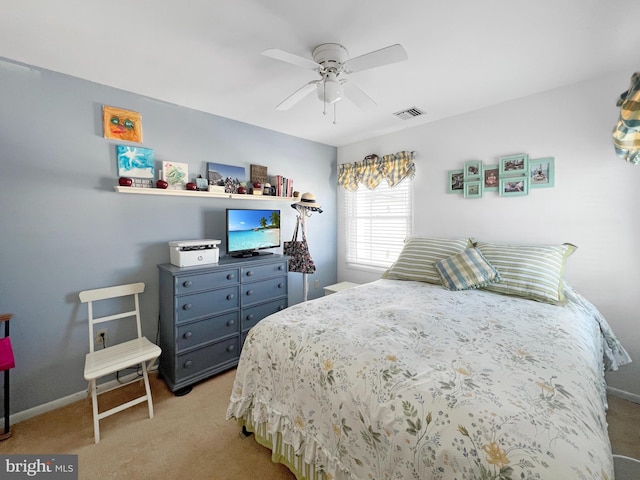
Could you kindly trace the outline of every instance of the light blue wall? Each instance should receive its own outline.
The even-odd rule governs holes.
[[[313,215],[308,223],[308,241],[319,271],[311,277],[310,299],[322,295],[322,287],[336,281],[336,148],[288,136],[246,124],[161,102],[101,85],[0,59],[0,241],[0,313],[14,313],[11,336],[17,363],[11,378],[12,414],[73,394],[87,388],[83,378],[84,355],[88,350],[86,306],[78,303],[79,290],[142,280],[148,286],[142,300],[144,332],[155,340],[158,314],[158,276],[156,264],[169,262],[168,241],[207,238],[224,239],[225,208],[281,208],[284,241],[293,231],[295,212],[288,202],[117,194],[113,187],[117,182],[115,142],[102,137],[101,105],[109,105],[133,110],[142,113],[144,147],[154,148],[156,162],[167,160],[188,163],[190,171],[204,174],[207,161],[247,167],[251,164],[267,165],[270,173],[293,177],[295,190],[314,192],[325,213]],[[302,275],[290,273],[290,304],[302,300]],[[320,288],[315,289],[312,281],[318,279]]]

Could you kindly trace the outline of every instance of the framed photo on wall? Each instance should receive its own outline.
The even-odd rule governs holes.
[[[464,163],[464,180],[470,179],[468,180],[475,179],[479,179],[482,173],[482,162],[479,160],[475,160],[473,161],[469,161]]]
[[[452,170],[448,171],[447,176],[448,181],[447,188],[447,193],[463,193],[464,179],[464,170],[460,169],[456,170]]]
[[[482,180],[468,181],[465,180],[464,185],[464,198],[482,198],[482,186],[483,182]]]
[[[499,183],[499,196],[517,196],[528,195],[529,184],[527,175],[524,175],[516,177],[510,177],[500,178]]]
[[[547,188],[554,187],[555,177],[555,163],[553,157],[548,157],[529,160],[529,176],[530,188]]]
[[[528,170],[528,154],[519,154],[502,157],[499,159],[499,173],[500,177],[505,176],[518,176],[527,174]]]
[[[493,191],[497,192],[499,185],[499,169],[498,165],[483,165],[483,191]]]

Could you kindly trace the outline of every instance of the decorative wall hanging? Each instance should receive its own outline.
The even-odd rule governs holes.
[[[517,177],[512,177],[500,178],[499,183],[499,196],[513,196],[528,195],[528,177],[524,175]]]
[[[632,164],[636,164],[640,163],[640,72],[635,72],[631,78],[631,83],[629,89],[621,94],[617,102],[617,106],[620,107],[619,119],[613,131],[613,141],[616,155]]]
[[[471,181],[475,179],[479,179],[481,175],[482,171],[482,161],[478,160],[471,161],[465,162],[464,167],[464,177],[465,181],[467,180]]]
[[[447,172],[447,176],[448,180],[447,189],[448,193],[463,193],[464,189],[464,169],[458,169],[456,170],[451,170]]]
[[[170,162],[165,161],[163,164],[163,171],[162,169],[163,180],[167,182],[169,189],[184,189],[186,184],[189,182],[188,177],[188,163]]]
[[[498,191],[499,179],[499,169],[498,165],[483,165],[483,190],[487,192],[492,191]]]
[[[500,176],[507,175],[527,174],[527,166],[528,154],[518,154],[516,155],[507,156],[499,158],[499,172]]]
[[[225,186],[225,193],[239,193],[238,189],[242,186],[246,184],[246,172],[244,167],[208,162],[207,165],[207,178],[210,185],[219,186]]]
[[[103,126],[104,138],[111,139],[142,143],[142,130],[141,115],[137,112],[104,105],[103,108]]]
[[[482,197],[482,181],[479,179],[471,181],[464,180],[464,198],[478,198]]]
[[[154,159],[153,150],[149,148],[128,146],[124,145],[117,145],[116,150],[118,169],[118,175],[122,177],[126,177],[154,179]]]
[[[555,172],[554,157],[546,157],[548,158],[530,159],[529,162],[529,180],[530,188],[548,188],[554,186],[555,178]]]

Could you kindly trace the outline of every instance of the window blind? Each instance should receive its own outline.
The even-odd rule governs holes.
[[[385,181],[381,182],[376,189],[372,190],[361,188],[355,191],[342,190],[346,236],[346,261],[348,265],[358,267],[366,267],[383,270],[387,268],[397,259],[403,246],[405,238],[412,233],[412,184],[409,178],[390,188]]]

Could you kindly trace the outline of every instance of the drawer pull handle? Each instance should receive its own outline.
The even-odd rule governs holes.
[[[229,345],[226,350],[228,352],[232,352],[234,349],[234,345]]]
[[[284,269],[283,265],[279,265],[278,268],[279,271],[282,271]]]
[[[279,283],[278,286],[279,289],[283,288],[284,285],[281,283]]]
[[[250,270],[246,272],[246,276],[253,276],[253,271]]]
[[[187,288],[191,287],[192,285],[192,281],[186,280],[188,281],[183,282],[183,286]]]
[[[188,331],[184,333],[183,336],[184,339],[188,339],[192,336],[192,332],[190,331]]]
[[[226,298],[228,299],[226,300],[230,300],[234,299],[235,295],[233,294],[228,294]]]
[[[226,278],[229,280],[235,279],[233,278],[235,277],[233,273],[229,273],[231,274],[228,274]]]
[[[253,294],[253,290],[247,290],[246,295],[249,296]]]
[[[192,305],[193,304],[188,303],[188,304],[183,305],[183,310],[187,310],[191,309]]]
[[[227,322],[227,326],[233,326],[235,323],[236,322],[232,319]]]
[[[188,360],[184,362],[184,368],[189,368],[194,363],[190,360]]]
[[[246,320],[249,321],[251,321],[253,319],[254,315],[253,314],[249,314],[246,316]]]

